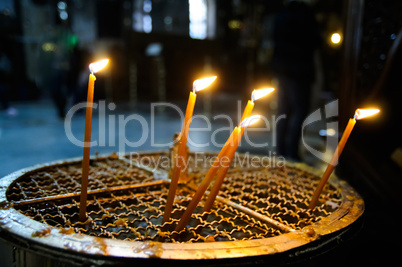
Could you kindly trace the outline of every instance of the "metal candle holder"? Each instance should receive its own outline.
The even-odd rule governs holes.
[[[201,179],[209,167],[207,160],[200,166],[193,153],[189,153],[189,180],[179,184],[170,221],[162,223],[163,213],[169,186],[168,167],[157,164],[162,157],[169,157],[169,152],[140,153],[135,162],[131,162],[129,155],[120,158],[115,155],[92,158],[90,163],[87,210],[87,222],[79,221],[79,207],[81,168],[81,158],[44,164],[18,171],[0,180],[0,237],[23,249],[63,261],[92,264],[130,262],[155,259],[167,260],[244,259],[251,257],[272,257],[276,255],[286,255],[290,258],[317,247],[326,240],[350,227],[364,212],[364,201],[346,182],[340,180],[333,175],[322,193],[317,206],[312,210],[308,209],[309,202],[320,179],[320,172],[303,164],[287,162],[283,167],[267,167],[262,156],[253,156],[261,159],[260,165],[249,167],[238,167],[251,155],[239,154],[234,160],[212,210],[202,213],[203,199],[184,230],[177,233],[174,229],[189,202]],[[203,153],[205,159],[217,155],[213,153]]]

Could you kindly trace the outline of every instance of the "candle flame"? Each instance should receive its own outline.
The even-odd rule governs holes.
[[[248,117],[243,120],[240,124],[240,127],[247,127],[257,122],[257,121],[261,119],[261,115],[255,115]]]
[[[109,60],[110,59],[105,59],[98,61],[94,63],[91,63],[89,66],[90,71],[91,73],[95,73],[101,70],[108,64]]]
[[[210,77],[201,79],[195,80],[193,84],[193,92],[197,92],[209,86],[217,77],[218,76],[214,76]]]
[[[275,90],[274,88],[265,88],[261,89],[257,89],[253,90],[252,94],[251,95],[251,99],[253,102],[267,95]]]
[[[380,110],[378,109],[357,109],[355,113],[354,119],[358,120],[371,116],[380,112]]]

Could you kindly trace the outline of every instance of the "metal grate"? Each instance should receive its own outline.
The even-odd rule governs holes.
[[[334,212],[342,202],[341,193],[332,185],[327,185],[320,199],[320,204],[313,211],[308,210],[308,203],[319,180],[318,176],[295,166],[265,167],[261,164],[250,168],[238,168],[245,156],[236,157],[231,170],[227,175],[219,196],[212,210],[207,213],[201,213],[203,203],[198,207],[189,222],[187,228],[179,232],[174,231],[175,226],[190,201],[195,188],[209,167],[207,159],[199,166],[200,161],[196,160],[196,155],[190,153],[190,181],[179,186],[172,213],[172,221],[162,224],[163,212],[170,182],[154,178],[152,169],[163,172],[168,169],[161,159],[169,155],[165,153],[141,153],[133,164],[127,159],[120,159],[116,156],[91,160],[87,209],[88,221],[80,222],[78,217],[81,170],[81,163],[69,163],[49,166],[25,174],[11,184],[6,193],[7,199],[21,213],[39,222],[59,228],[67,234],[75,232],[93,236],[123,240],[173,242],[192,242],[248,240],[278,236],[292,229],[297,230],[317,222]],[[206,156],[215,156],[210,153]],[[143,164],[149,167],[142,168]]]

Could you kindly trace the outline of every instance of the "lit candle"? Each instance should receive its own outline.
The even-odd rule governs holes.
[[[86,220],[86,209],[87,195],[88,179],[89,171],[90,149],[91,134],[92,112],[92,107],[94,91],[94,85],[96,78],[93,74],[103,69],[109,62],[108,58],[95,63],[91,63],[89,66],[90,72],[88,84],[87,102],[86,113],[85,127],[84,144],[82,167],[81,192],[80,197],[80,203],[79,218],[82,222]]]
[[[193,90],[190,94],[186,110],[184,121],[180,138],[179,142],[178,153],[175,158],[175,162],[173,162],[173,172],[170,185],[164,213],[163,222],[169,221],[173,205],[175,195],[180,175],[183,170],[184,162],[185,160],[187,139],[190,125],[191,124],[194,107],[196,99],[196,92],[197,92],[209,86],[217,77],[213,76],[208,78],[201,79],[194,81],[193,86]]]
[[[359,120],[375,114],[380,111],[377,109],[357,109],[353,118],[350,119],[347,125],[339,143],[330,162],[325,171],[320,181],[320,182],[315,191],[309,206],[310,209],[313,209],[316,205],[320,195],[323,189],[335,167],[349,137],[356,123],[356,120]]]
[[[227,172],[233,160],[236,151],[239,145],[241,138],[242,132],[241,130],[240,136],[241,137],[237,139],[237,144],[236,142],[235,146],[229,148],[227,153],[226,154],[228,158],[227,164],[221,167],[221,168],[218,173],[209,195],[203,209],[203,212],[209,212],[212,207],[218,193],[221,187]],[[258,121],[261,117],[260,115],[254,115],[242,121],[241,125],[240,125],[243,129]]]
[[[202,197],[221,166],[221,162],[225,160],[225,164],[230,165],[231,159],[226,155],[230,155],[235,152],[240,142],[242,132],[240,128],[244,128],[254,123],[262,117],[258,115],[246,118],[240,125],[240,127],[235,127],[233,131],[211,166],[192,198],[192,199],[178,224],[175,229],[175,231],[180,231],[185,228],[193,213]]]
[[[241,122],[246,118],[250,116],[252,111],[254,107],[254,101],[263,97],[275,90],[274,88],[262,88],[264,89],[253,90],[253,91],[251,95],[251,100],[249,100],[243,113],[242,117],[240,121]]]

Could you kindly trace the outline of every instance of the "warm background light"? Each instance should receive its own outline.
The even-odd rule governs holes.
[[[331,36],[331,42],[334,44],[340,44],[342,38],[340,34],[338,33],[333,33]]]

